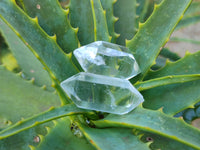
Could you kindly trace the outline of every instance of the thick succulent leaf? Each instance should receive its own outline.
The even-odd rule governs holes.
[[[151,141],[153,143],[149,145],[152,150],[159,150],[157,149],[166,150],[195,150],[195,149],[186,145],[181,143],[174,140],[169,139],[161,136],[158,136],[158,135],[145,132],[141,139],[143,140],[141,141],[147,142]]]
[[[94,128],[90,128],[86,126],[82,125],[80,128],[80,129],[83,133],[85,136],[93,146],[100,150],[127,150],[131,149],[138,150],[148,150],[150,149],[148,144],[143,143],[140,139],[141,136],[137,136],[133,134],[132,129],[117,128],[99,129]]]
[[[29,0],[23,0],[23,5],[24,3],[25,10],[28,14],[30,16],[33,18],[37,16],[40,25],[48,34],[52,36],[56,34],[57,39],[56,40],[59,46],[67,53],[72,51],[78,47],[78,43],[79,43],[77,36],[77,32],[78,30],[72,28],[70,24],[68,19],[68,15],[69,11],[64,11],[57,0],[42,0],[44,1],[38,0],[31,1]]]
[[[179,55],[171,51],[167,48],[163,48],[160,52],[160,54],[158,54],[173,61],[176,61],[181,58]]]
[[[69,15],[70,21],[73,27],[77,27],[79,28],[78,33],[78,37],[80,41],[81,45],[85,45],[90,43],[94,41],[94,28],[93,19],[92,10],[90,2],[90,0],[71,0],[70,3],[69,8],[70,10]]]
[[[25,130],[33,127],[39,124],[41,124],[52,120],[66,116],[75,115],[85,113],[88,111],[86,110],[77,108],[74,104],[69,104],[71,105],[66,105],[61,107],[55,108],[53,107],[51,108],[47,111],[30,118],[23,120],[19,121],[15,124],[9,127],[4,130],[0,131],[0,139],[2,139],[10,136]],[[90,113],[92,113],[91,111]]]
[[[154,109],[154,110],[159,108],[162,107],[163,107],[163,111],[168,114],[173,116],[174,115],[179,112],[187,108],[192,108],[194,105],[195,104],[200,101],[200,93],[199,95],[200,87],[200,80],[196,80],[194,81],[177,84],[167,85],[158,87],[144,91],[141,92],[145,100],[143,104],[143,105],[145,108]]]
[[[145,21],[145,17],[148,10],[149,4],[150,3],[152,2],[148,0],[137,0],[137,4],[138,6],[136,10],[137,18],[137,22],[139,23],[140,22],[144,22]]]
[[[177,25],[176,30],[180,29],[184,27],[186,27],[192,24],[194,24],[200,21],[200,17],[198,14],[197,16],[189,17],[185,19],[181,20],[181,22]]]
[[[22,118],[26,118],[44,111],[48,109],[51,106],[58,106],[59,104],[59,100],[58,96],[34,85],[31,81],[26,81],[20,77],[20,76],[6,70],[4,67],[0,66],[0,96],[0,119],[1,124],[3,120],[8,121],[10,121],[14,123]]]
[[[92,10],[94,25],[94,40],[97,41],[105,41],[109,42],[111,41],[111,37],[109,36],[107,24],[106,19],[105,13],[106,13],[103,9],[101,5],[101,4],[100,0],[90,0]]]
[[[157,109],[161,107],[163,107],[163,111],[171,115],[174,115],[179,112],[187,108],[191,107],[195,104],[200,101],[200,93],[199,95],[200,87],[200,80],[195,80],[197,81],[193,81],[185,83],[180,84],[168,85],[151,89],[149,90],[143,91],[142,93],[144,97],[145,101],[143,104],[144,107],[152,109]],[[168,61],[165,67],[157,71],[150,71],[146,77],[145,80],[152,79],[154,79],[167,76],[176,75],[198,74],[200,74],[200,64],[199,66],[200,51],[193,54],[191,54],[187,53],[185,57],[175,62],[170,62]]]
[[[200,130],[191,126],[187,124],[182,120],[178,118],[174,118],[167,115],[160,111],[156,111],[145,109],[139,106],[131,112],[125,115],[119,116],[121,115],[109,115],[105,118],[102,120],[92,122],[98,127],[123,127],[134,128],[145,131],[157,134],[168,138],[173,140],[184,144],[197,149],[200,149],[200,142],[199,144],[200,136]]]
[[[176,25],[183,15],[184,12],[190,4],[191,0],[174,0],[173,2],[168,0],[164,0],[164,1],[159,4],[160,5],[155,5],[154,11],[147,21],[143,24],[139,24],[139,30],[132,40],[128,41],[127,42],[126,44],[130,49],[134,55],[136,59],[137,60],[141,70],[141,74],[137,77],[141,79],[142,79],[149,69],[155,62],[155,60],[160,51],[160,48],[165,44]]]
[[[136,0],[117,0],[117,1],[114,5],[114,16],[118,17],[119,19],[115,24],[115,29],[116,33],[120,34],[119,38],[117,39],[117,43],[121,45],[125,45],[125,40],[128,39],[132,39],[135,34],[137,29],[136,16],[136,10],[137,4]]]
[[[29,49],[21,40],[10,28],[6,23],[5,24],[1,18],[0,19],[0,29],[9,46],[10,49],[17,60],[17,61],[21,68],[23,73],[27,79],[35,78],[35,84],[41,86],[46,85],[48,90],[51,90],[52,92],[53,88],[51,86],[51,80],[47,71],[43,69],[43,65],[40,62]]]
[[[196,44],[200,45],[200,41],[199,40],[195,40],[186,38],[174,37],[173,37],[169,39],[171,40],[169,41],[176,42],[185,42],[189,43]]]
[[[90,143],[88,142],[87,141],[80,131],[76,131],[72,132],[71,128],[72,129],[70,120],[67,118],[62,118],[62,119],[55,121],[54,122],[55,126],[51,128],[47,128],[47,132],[48,132],[46,136],[40,136],[41,141],[39,145],[36,148],[32,147],[31,150],[62,150],[66,149],[71,150],[94,150],[94,149]],[[78,128],[77,130],[79,130]]]
[[[157,71],[149,71],[149,72],[145,78],[145,80],[161,77],[165,76],[174,75],[192,74],[200,74],[200,60],[199,62],[200,56],[200,51],[197,52],[192,54],[188,53],[186,53],[185,57],[182,58],[175,62],[169,62],[169,60],[166,64],[166,66],[161,69]]]
[[[46,126],[52,126],[52,123],[47,123],[34,127],[30,129],[14,135],[5,139],[0,140],[0,150],[30,150],[29,147],[29,145],[32,145],[37,146],[40,141],[38,134],[43,135],[47,134],[46,133],[45,125]]]
[[[11,26],[11,30],[12,28],[18,36],[22,39],[22,41],[26,43],[29,48],[42,63],[46,68],[53,78],[58,80],[58,82],[63,80],[77,73],[77,71],[75,67],[72,63],[69,56],[65,55],[61,48],[57,45],[55,37],[56,36],[52,37],[48,36],[40,27],[38,24],[37,19],[32,19],[25,14],[14,2],[13,0],[1,0],[0,3],[0,16],[4,21],[5,22]]]
[[[196,1],[192,2],[188,9],[187,10],[183,18],[177,26],[176,29],[179,29],[198,22],[200,21],[200,1],[198,1],[194,2]]]
[[[114,9],[113,11],[113,6],[116,1],[117,0],[101,0],[101,3],[103,8],[106,12],[106,17],[107,23],[109,34],[109,36],[110,34],[112,38],[111,41],[112,43],[116,43],[116,40],[119,36],[119,34],[115,33],[114,26],[114,25],[117,20],[117,19],[118,18],[114,17],[113,13]]]
[[[167,76],[159,78],[157,78],[141,82],[137,82],[137,83],[133,85],[140,91],[146,90],[157,87],[167,85],[178,83],[182,83],[192,81],[196,82],[193,80],[200,80],[200,74],[194,74],[192,75],[175,75]]]
[[[152,66],[151,67],[152,70],[157,70],[165,66],[167,60],[168,59],[159,55],[156,59],[156,64],[155,64]]]

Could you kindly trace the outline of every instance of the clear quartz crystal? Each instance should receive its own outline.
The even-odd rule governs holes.
[[[99,75],[88,73],[81,72],[69,78],[61,83],[61,86],[68,95],[74,102],[79,108],[88,109],[105,112],[116,114],[120,114],[121,115],[129,112],[139,105],[141,103],[144,101],[142,96],[132,85],[128,80],[100,75]]]
[[[129,52],[129,51],[126,47],[102,41],[97,41],[79,48],[74,51],[74,54],[84,71],[87,72],[108,76],[126,79],[129,79],[135,76],[139,73],[140,73],[139,67],[133,55],[127,52]]]

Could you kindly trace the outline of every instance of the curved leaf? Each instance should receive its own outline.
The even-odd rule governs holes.
[[[69,56],[66,55],[62,50],[56,43],[56,41],[55,37],[51,37],[46,34],[40,27],[38,24],[37,19],[32,19],[25,14],[14,2],[13,0],[1,0],[0,3],[0,17],[8,24],[12,26],[11,29],[15,31],[15,32],[29,48],[39,60],[40,60],[52,77],[60,82],[69,77],[77,73],[77,71],[75,67],[72,63]],[[23,27],[21,26],[24,25]]]
[[[132,130],[133,129],[116,128],[102,129],[90,128],[86,126],[82,125],[81,125],[80,129],[88,140],[89,140],[90,143],[96,147],[96,149],[107,150],[126,150],[130,149],[139,150],[148,150],[150,149],[148,144],[143,143],[140,139],[141,136],[139,136],[133,135]]]
[[[94,28],[93,19],[92,10],[90,2],[90,0],[71,0],[69,6],[69,11],[70,9],[69,15],[70,21],[73,27],[77,27],[79,28],[78,32],[78,36],[81,45],[85,45],[90,43],[94,41]]]
[[[106,12],[106,17],[107,23],[109,34],[110,36],[111,34],[112,40],[111,38],[112,43],[115,43],[117,38],[119,37],[119,34],[115,33],[114,26],[114,25],[117,20],[116,16],[115,18],[113,14],[114,13],[113,10],[113,6],[116,1],[117,0],[101,0],[101,3],[103,8]]]
[[[74,104],[69,104],[71,105],[67,105],[57,108],[53,108],[55,107],[49,108],[51,109],[47,111],[30,118],[26,119],[27,120],[22,120],[13,125],[9,127],[4,130],[0,131],[0,139],[2,139],[10,136],[15,134],[33,127],[37,125],[42,124],[49,121],[66,116],[81,114],[84,112],[87,112],[87,110],[80,109],[75,106]]]
[[[51,80],[48,73],[43,69],[43,65],[40,62],[29,49],[21,40],[10,28],[7,24],[3,22],[1,18],[0,19],[0,29],[9,46],[10,49],[17,60],[18,63],[22,69],[23,74],[25,75],[27,79],[35,78],[35,84],[41,86],[46,85],[48,90],[54,91],[53,90],[53,88],[51,86]]]
[[[71,131],[71,124],[69,119],[67,118],[62,118],[62,119],[55,121],[54,122],[55,126],[51,128],[47,128],[47,132],[48,132],[46,136],[40,136],[41,141],[39,145],[36,148],[32,147],[31,150],[62,150],[66,149],[73,150],[94,150],[94,149],[90,143],[83,137],[83,134],[82,137],[80,132],[80,135],[81,137],[74,136],[77,134]]]
[[[105,118],[102,120],[92,122],[98,127],[121,127],[134,128],[145,131],[154,133],[182,143],[191,147],[198,149],[200,149],[200,145],[199,141],[200,137],[200,130],[191,126],[191,125],[186,124],[183,120],[176,118],[171,117],[165,114],[160,111],[156,111],[145,109],[141,107],[138,107],[131,112],[125,115],[109,115]]]
[[[105,11],[103,11],[103,8],[102,8],[100,0],[90,0],[92,10],[94,25],[94,40],[97,41],[105,41],[110,42],[111,38],[109,35],[108,31],[107,24],[105,16]]]
[[[183,75],[167,76],[159,78],[156,78],[154,79],[141,82],[137,82],[136,84],[133,85],[140,91],[147,90],[153,88],[166,85],[178,83],[182,83],[196,80],[200,80],[200,74],[195,74],[193,75]]]
[[[8,121],[10,121],[14,123],[22,118],[26,118],[39,113],[48,109],[49,107],[54,106],[58,106],[59,104],[59,100],[58,96],[54,94],[44,90],[32,84],[31,81],[26,81],[15,74],[8,71],[0,65],[0,95],[0,118],[4,118]]]
[[[56,40],[58,44],[64,51],[68,53],[72,51],[78,47],[78,43],[79,43],[77,36],[77,30],[71,27],[70,22],[69,24],[68,15],[69,11],[64,11],[57,0],[47,0],[49,1],[43,0],[44,1],[38,0],[31,1],[29,0],[23,0],[23,2],[25,9],[29,16],[33,18],[37,16],[40,26],[52,37],[55,33],[56,35]]]
[[[117,43],[121,45],[125,45],[125,40],[128,39],[130,40],[135,34],[137,29],[136,14],[136,0],[117,0],[117,1],[114,5],[114,16],[118,17],[119,19],[115,24],[115,29],[116,33],[120,34],[119,38],[117,39]]]
[[[129,41],[128,40],[126,44],[130,49],[134,55],[139,65],[141,70],[141,74],[137,77],[143,80],[143,78],[147,72],[154,63],[156,58],[159,53],[161,47],[165,44],[176,25],[183,15],[184,12],[190,4],[191,0],[175,0],[172,2],[168,0],[163,0],[159,5],[155,5],[154,11],[152,14],[144,24],[140,24],[139,26],[139,30],[132,40]]]

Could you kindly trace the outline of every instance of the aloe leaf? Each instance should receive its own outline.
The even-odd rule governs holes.
[[[101,4],[100,0],[90,0],[92,10],[94,25],[94,40],[97,41],[105,41],[109,42],[111,41],[111,37],[109,35],[107,25],[105,12],[102,7]]]
[[[15,124],[9,127],[4,130],[0,131],[0,139],[2,139],[10,136],[20,132],[26,130],[35,126],[52,120],[66,116],[81,114],[85,112],[87,112],[87,110],[80,109],[78,108],[73,104],[69,104],[61,107],[55,108],[53,107],[49,109],[49,110],[35,116],[24,120],[19,121]]]
[[[178,30],[185,27],[190,26],[188,25],[194,24],[200,21],[200,17],[198,14],[197,16],[189,17],[180,21],[181,22],[177,25],[176,30]]]
[[[47,89],[52,91],[53,89],[51,86],[51,80],[48,73],[43,69],[43,65],[40,62],[29,49],[21,40],[10,28],[7,24],[3,22],[1,18],[0,19],[0,29],[10,48],[10,49],[17,60],[18,63],[22,69],[23,74],[25,75],[27,79],[35,78],[35,84],[41,86],[46,85]]]
[[[144,91],[142,93],[144,97],[145,101],[143,104],[144,107],[152,109],[157,109],[161,107],[163,107],[163,111],[168,114],[173,115],[187,108],[191,107],[195,104],[200,101],[200,97],[199,93],[200,87],[200,80],[195,80],[197,81],[192,81],[180,84],[167,85],[160,87],[159,87]],[[186,56],[179,60],[175,62],[167,62],[166,66],[157,71],[150,71],[146,77],[145,80],[152,79],[154,79],[167,76],[176,75],[183,75],[200,74],[199,60],[200,56],[200,51],[192,54],[188,53],[187,52]]]
[[[153,88],[166,85],[178,83],[182,83],[196,80],[200,80],[200,74],[194,74],[192,75],[175,75],[167,76],[159,78],[156,78],[154,79],[141,82],[137,82],[136,84],[133,85],[140,91],[147,90]]]
[[[37,0],[32,1],[28,0],[23,0],[23,2],[25,9],[29,16],[33,18],[37,16],[40,26],[52,37],[55,33],[56,35],[56,40],[58,44],[64,51],[68,53],[72,51],[78,47],[78,43],[79,43],[77,36],[77,29],[72,28],[70,24],[68,19],[68,15],[69,11],[62,9],[62,8],[57,0],[52,0],[48,1],[44,0],[43,1]]]
[[[145,17],[148,11],[149,3],[152,3],[148,0],[137,0],[137,4],[138,6],[136,10],[136,13],[138,17],[137,18],[137,22],[139,23],[140,22],[144,22],[145,21]]]
[[[146,77],[145,76],[145,80],[161,77],[165,76],[174,75],[194,74],[200,74],[200,60],[199,62],[200,55],[200,51],[197,52],[192,54],[188,53],[186,53],[185,57],[182,58],[175,62],[170,62],[169,60],[166,64],[166,66],[161,69],[157,71],[149,71]]]
[[[160,111],[156,111],[145,109],[139,106],[131,112],[125,115],[119,116],[121,115],[112,115],[114,114],[109,115],[105,118],[102,120],[97,121],[93,121],[93,122],[96,126],[97,127],[120,127],[135,128],[140,130],[149,132],[166,137],[173,140],[184,144],[197,149],[200,149],[200,145],[199,141],[200,137],[200,130],[191,126],[187,124],[182,120],[178,118],[174,118],[167,115]]]
[[[161,50],[159,55],[164,56],[162,57],[168,58],[173,61],[176,61],[181,58],[179,55],[173,52],[171,52],[168,48],[164,48]]]
[[[185,13],[183,18],[177,26],[176,29],[180,29],[189,25],[196,23],[200,21],[200,2],[198,1],[194,2],[196,1],[193,1]]]
[[[113,6],[116,1],[117,0],[108,0],[110,1],[106,0],[101,0],[101,3],[103,8],[106,12],[106,17],[107,23],[109,34],[109,36],[110,34],[112,38],[111,41],[112,43],[116,43],[116,40],[119,36],[119,34],[115,33],[114,26],[114,25],[117,20],[117,19],[118,18],[114,17],[113,13],[114,9],[113,11]]]
[[[38,134],[43,135],[47,134],[46,133],[45,125],[46,126],[52,126],[52,123],[47,123],[37,126],[25,131],[19,133],[5,139],[0,140],[0,149],[3,150],[29,150],[29,145],[32,145],[37,146],[39,144],[40,140]]]
[[[73,150],[94,150],[93,146],[83,137],[82,133],[78,134],[76,131],[72,132],[72,126],[70,120],[67,118],[64,118],[54,121],[54,127],[48,128],[47,127],[47,132],[48,132],[46,136],[40,136],[41,141],[39,145],[34,148],[35,147],[31,147],[31,150],[62,150],[66,149]]]
[[[84,0],[86,1],[80,0],[71,0],[69,6],[69,10],[70,10],[69,14],[70,22],[73,27],[77,27],[79,28],[78,33],[78,39],[80,40],[80,44],[83,45],[89,44],[90,43],[94,41],[94,28],[93,19],[92,10],[90,2],[90,0]]]
[[[130,40],[135,34],[137,29],[136,14],[136,10],[137,4],[136,0],[117,0],[117,1],[114,5],[114,16],[118,17],[119,19],[115,24],[115,29],[116,33],[120,34],[120,35],[116,42],[121,45],[125,45],[125,40],[128,39]]]
[[[191,0],[175,0],[172,2],[167,0],[163,0],[159,5],[155,5],[154,11],[152,14],[144,24],[140,24],[139,26],[139,30],[132,40],[126,42],[127,47],[129,47],[132,52],[137,60],[141,70],[141,74],[137,77],[143,80],[143,78],[151,66],[155,63],[155,59],[159,53],[161,47],[166,43],[169,38],[170,35],[178,22],[182,17],[184,12],[190,4]]]
[[[81,125],[80,129],[91,144],[97,149],[106,150],[110,149],[115,150],[129,149],[140,150],[149,150],[149,144],[146,144],[144,143],[140,140],[141,136],[139,136],[133,135],[132,130],[133,129],[116,128],[102,129],[90,128],[86,126],[82,125]],[[108,141],[112,141],[113,142],[108,142]]]
[[[15,31],[15,32],[29,48],[34,54],[42,63],[46,68],[50,75],[59,82],[77,73],[77,71],[75,67],[72,63],[69,56],[64,54],[62,50],[57,44],[55,37],[51,37],[46,34],[40,27],[38,24],[37,19],[32,19],[25,14],[14,2],[15,1],[7,0],[1,0],[0,3],[0,16],[3,20],[6,23],[10,26],[12,26],[11,29]],[[26,25],[24,26],[22,28],[22,25]]]
[[[148,132],[144,133],[142,134],[144,134],[141,139],[143,140],[141,141],[148,142],[153,142],[150,144],[150,148],[153,150],[157,150],[159,149],[166,150],[195,150],[195,149],[179,142],[173,140],[160,136],[159,136],[155,134],[147,133]]]
[[[43,90],[43,89],[36,86],[32,83],[31,82],[33,81],[26,81],[17,75],[11,72],[7,71],[4,67],[0,66],[0,96],[0,118],[4,118],[8,121],[10,121],[14,123],[22,118],[26,118],[39,113],[48,109],[49,107],[54,106],[58,106],[59,104],[59,97],[56,95],[50,92]]]
[[[194,105],[195,104],[200,101],[200,97],[199,93],[200,89],[200,80],[194,80],[196,81],[192,81],[179,84],[166,85],[164,86],[158,87],[144,91],[141,92],[145,100],[146,101],[142,104],[145,108],[154,109],[154,110],[159,108],[162,107],[164,112],[170,115],[174,115],[179,112],[187,108],[192,108]]]
[[[191,39],[183,38],[176,37],[172,37],[171,39],[170,37],[170,41],[175,42],[185,42],[189,43],[196,44],[200,45],[200,41]]]

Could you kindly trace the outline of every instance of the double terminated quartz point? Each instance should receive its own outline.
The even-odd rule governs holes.
[[[98,41],[79,48],[74,51],[75,56],[85,72],[79,73],[69,78],[61,83],[61,86],[68,95],[74,102],[79,108],[88,109],[122,115],[131,111],[141,103],[144,101],[142,96],[132,85],[127,79],[131,78],[139,73],[139,67],[132,54],[127,53],[128,50],[124,47],[106,42]]]

